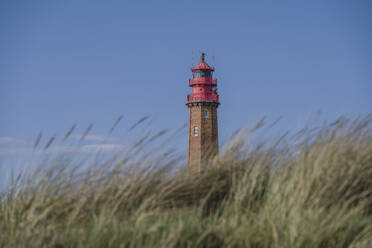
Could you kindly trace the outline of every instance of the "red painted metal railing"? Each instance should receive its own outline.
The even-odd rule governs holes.
[[[212,93],[208,93],[206,94],[188,94],[187,97],[187,102],[191,102],[208,101],[219,102],[219,95]]]
[[[189,79],[189,86],[191,86],[191,87],[195,85],[217,85],[217,79],[210,78],[206,78],[202,77],[204,78],[195,78]]]

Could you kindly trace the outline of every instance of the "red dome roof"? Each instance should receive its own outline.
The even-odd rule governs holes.
[[[201,62],[196,66],[193,69],[192,67],[192,72],[196,71],[197,70],[207,70],[214,71],[214,67],[210,67],[206,62],[203,61]]]

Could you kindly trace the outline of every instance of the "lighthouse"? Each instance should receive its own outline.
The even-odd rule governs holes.
[[[192,77],[189,81],[189,85],[192,89],[192,94],[187,94],[187,106],[189,109],[189,127],[188,150],[188,157],[187,170],[188,174],[193,173],[199,173],[206,165],[209,158],[218,153],[218,128],[217,109],[219,105],[219,96],[217,92],[217,79],[213,78],[214,68],[208,65],[205,61],[205,54],[201,53],[201,61],[198,65],[191,69],[192,73]]]

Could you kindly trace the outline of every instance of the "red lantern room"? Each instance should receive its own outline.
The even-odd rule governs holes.
[[[189,80],[189,86],[193,88],[192,94],[188,94],[187,99],[187,103],[198,102],[214,102],[219,103],[219,96],[217,92],[217,80],[213,78],[214,68],[209,66],[205,61],[205,53],[201,53],[201,62],[195,67],[191,69],[193,74],[193,78]]]

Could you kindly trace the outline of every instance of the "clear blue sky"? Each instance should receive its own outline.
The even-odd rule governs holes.
[[[95,122],[91,135],[105,135],[117,117],[123,115],[123,120],[113,136],[125,140],[125,133],[136,120],[145,115],[154,116],[153,129],[176,128],[188,121],[188,111],[185,105],[191,65],[197,63],[200,50],[208,53],[207,62],[216,68],[221,104],[219,111],[219,128],[222,139],[235,130],[266,115],[270,121],[282,115],[281,128],[290,130],[300,128],[308,118],[320,111],[322,120],[332,121],[341,114],[356,116],[372,112],[372,1],[215,1],[58,1],[46,0],[42,1],[0,1],[0,148],[5,149],[9,143],[18,143],[17,147],[22,146],[22,142],[33,140],[41,130],[46,136],[56,134],[60,138],[74,122],[78,124],[77,133],[82,133],[89,123]],[[178,141],[186,152],[187,139]]]

